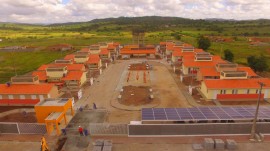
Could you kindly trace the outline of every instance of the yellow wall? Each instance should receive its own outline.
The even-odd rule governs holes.
[[[86,63],[84,62],[88,61],[88,57],[84,58],[74,58],[74,61],[77,63]]]
[[[183,65],[182,66],[182,71],[185,75],[188,74],[188,68]]]
[[[100,50],[90,50],[91,54],[99,54],[100,52]]]
[[[56,78],[63,77],[63,74],[67,74],[67,70],[62,70],[64,71],[46,71],[46,75],[50,77],[55,77]]]
[[[87,79],[86,75],[86,72],[84,72],[82,76],[80,81],[81,83],[82,86],[86,81]]]

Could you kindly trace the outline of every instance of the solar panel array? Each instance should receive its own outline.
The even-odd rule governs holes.
[[[142,121],[187,121],[212,120],[249,120],[253,119],[255,114],[256,108],[254,107],[242,106],[238,106],[240,107],[206,107],[184,108],[143,108],[142,111]],[[258,119],[266,120],[270,119],[270,107],[266,107],[264,106],[259,108]]]

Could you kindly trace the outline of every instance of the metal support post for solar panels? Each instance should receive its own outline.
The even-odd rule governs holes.
[[[257,83],[260,85],[259,96],[257,103],[255,114],[252,127],[251,131],[250,140],[254,141],[255,140],[256,126],[257,117],[258,117],[259,106],[261,98],[261,94],[262,88],[264,85],[264,83],[260,82]]]

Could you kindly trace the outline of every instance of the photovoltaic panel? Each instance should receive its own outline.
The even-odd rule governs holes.
[[[256,107],[252,106],[238,106],[236,107],[205,107],[183,108],[143,108],[141,112],[142,114],[142,120],[147,121],[186,121],[213,120],[252,120],[254,117],[256,109]],[[270,120],[270,107],[265,106],[261,106],[259,110],[258,115],[258,119],[261,119]]]

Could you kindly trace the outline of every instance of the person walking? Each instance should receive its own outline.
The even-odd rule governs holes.
[[[97,109],[97,107],[95,103],[93,103],[93,109]]]
[[[80,125],[78,129],[78,130],[81,136],[83,136],[83,129]]]

